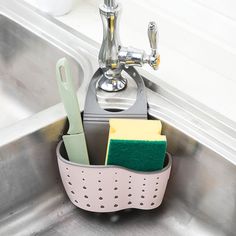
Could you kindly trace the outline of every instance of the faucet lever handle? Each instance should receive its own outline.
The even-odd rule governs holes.
[[[148,28],[148,34],[151,50],[151,55],[149,56],[149,60],[148,60],[150,65],[152,66],[154,70],[157,70],[159,66],[160,62],[160,56],[157,50],[158,39],[159,39],[158,35],[157,24],[153,21],[149,23]]]
[[[156,52],[157,48],[158,39],[158,35],[157,24],[153,21],[151,22],[149,22],[148,29],[148,34],[150,45],[151,48],[153,53]]]

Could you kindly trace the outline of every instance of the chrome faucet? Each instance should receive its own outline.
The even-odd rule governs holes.
[[[101,89],[106,91],[113,92],[122,90],[126,87],[127,83],[127,79],[123,78],[121,74],[123,67],[136,66],[141,66],[147,62],[154,70],[157,70],[160,62],[160,56],[157,49],[158,32],[156,22],[150,22],[148,26],[148,35],[151,48],[151,53],[149,54],[145,53],[145,51],[131,47],[124,47],[120,45],[118,29],[118,20],[120,9],[120,5],[114,0],[104,0],[104,3],[100,7],[100,14],[102,19],[103,25],[103,40],[101,48],[99,54],[99,65],[103,72],[103,76],[99,79],[98,85]]]

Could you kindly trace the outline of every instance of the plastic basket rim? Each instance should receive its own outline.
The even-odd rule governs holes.
[[[124,170],[138,174],[142,174],[151,175],[161,173],[167,171],[172,165],[172,158],[170,153],[166,152],[167,159],[168,163],[163,169],[154,171],[138,171],[130,169],[125,167],[114,165],[90,165],[80,164],[66,160],[61,154],[60,152],[60,148],[63,142],[63,140],[61,140],[57,145],[56,150],[57,158],[61,159],[59,160],[67,164],[79,167],[88,168],[92,168],[103,169],[112,168]]]

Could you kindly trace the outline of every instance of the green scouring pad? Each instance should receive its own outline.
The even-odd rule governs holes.
[[[140,120],[122,119],[110,119],[110,128],[106,160],[106,165],[117,165],[125,167],[133,170],[140,171],[152,171],[159,170],[163,168],[167,144],[165,136],[161,135],[161,122],[159,121]]]

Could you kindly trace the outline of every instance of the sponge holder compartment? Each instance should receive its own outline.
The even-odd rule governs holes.
[[[150,172],[139,172],[118,166],[90,165],[82,165],[68,161],[68,160],[63,141],[60,141],[56,150],[60,174],[64,187],[69,198],[74,205],[85,210],[95,212],[112,212],[130,208],[134,208],[146,210],[153,209],[161,205],[163,199],[170,173],[172,162],[171,154],[166,153],[165,165],[162,170]]]
[[[132,170],[119,166],[103,165],[105,162],[106,150],[109,128],[109,119],[114,118],[143,119],[147,119],[147,101],[143,79],[133,67],[122,69],[137,83],[137,95],[135,103],[129,109],[118,112],[112,112],[102,109],[98,103],[96,94],[97,84],[104,72],[100,69],[97,70],[90,82],[86,98],[83,123],[90,160],[90,165],[82,165],[68,161],[67,154],[64,145],[62,141],[58,144],[56,152],[61,177],[64,187],[69,198],[74,205],[85,210],[96,212],[112,212],[130,208],[136,208],[146,210],[153,209],[159,206],[162,202],[170,174],[172,160],[170,155],[166,153],[165,164],[162,170],[150,172],[140,172]]]

